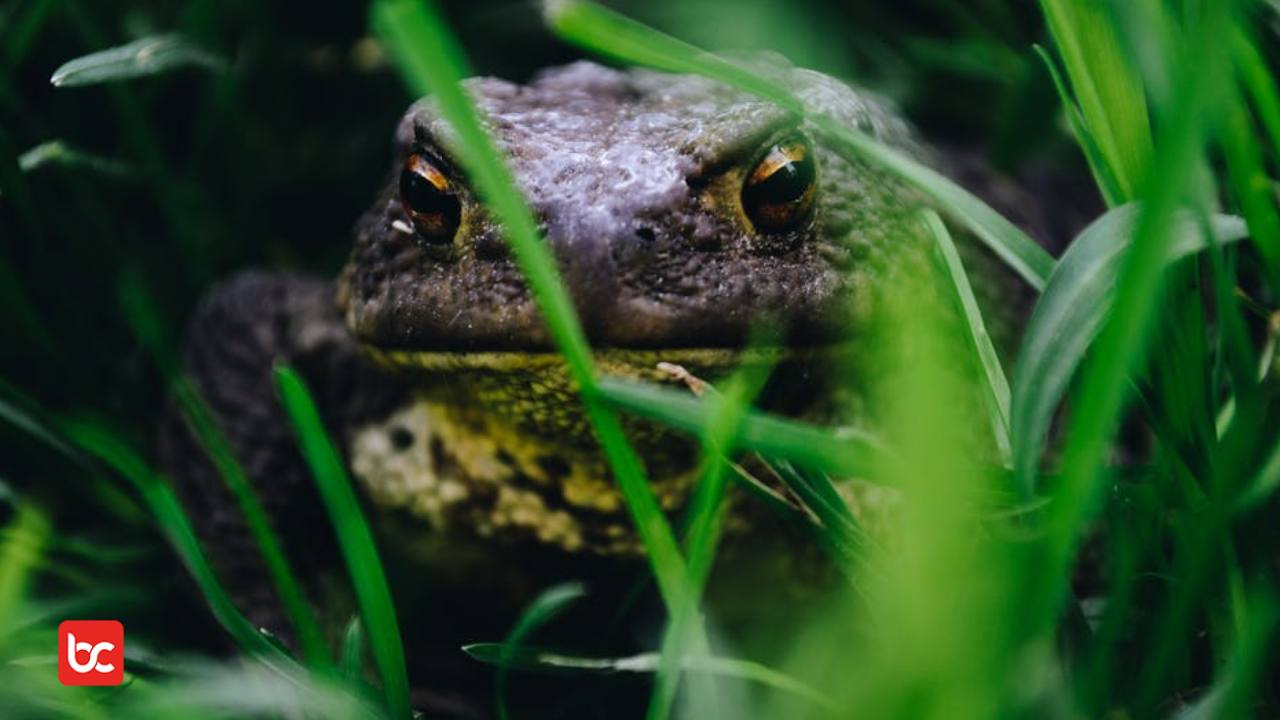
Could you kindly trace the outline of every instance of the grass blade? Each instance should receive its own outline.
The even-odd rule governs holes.
[[[1233,59],[1240,82],[1252,101],[1262,125],[1274,149],[1280,148],[1280,91],[1277,87],[1276,80],[1266,61],[1238,22],[1232,28],[1230,43]]]
[[[1010,411],[1014,467],[1017,485],[1028,498],[1034,493],[1035,471],[1054,412],[1076,370],[1096,338],[1115,301],[1116,279],[1138,226],[1139,209],[1131,204],[1110,211],[1080,234],[1060,260],[1027,325],[1015,366]],[[1170,241],[1162,263],[1167,264],[1207,248],[1197,223],[1188,215],[1181,215],[1168,234]],[[1239,241],[1247,232],[1239,218],[1218,215],[1212,223],[1219,242]]]
[[[799,464],[819,469],[838,475],[874,479],[877,460],[888,451],[871,435],[855,430],[832,431],[828,429],[751,410],[743,420],[740,431],[731,445],[721,449],[728,454],[737,449],[754,450],[768,457],[789,459]],[[618,407],[693,434],[702,433],[710,420],[711,410],[707,402],[672,389],[613,378],[603,378],[599,385],[601,396]]]
[[[926,226],[935,239],[965,317],[969,335],[984,375],[987,404],[992,424],[992,431],[1002,460],[1006,465],[1011,464],[1009,407],[1010,403],[1010,388],[994,346],[988,333],[979,307],[958,252],[944,224],[936,212],[925,210],[923,216]]]
[[[1274,594],[1266,593],[1253,598],[1251,604],[1249,631],[1237,637],[1237,645],[1227,665],[1220,670],[1220,678],[1197,702],[1173,716],[1174,720],[1211,720],[1215,718],[1249,717],[1258,711],[1253,702],[1257,686],[1266,671],[1268,654],[1273,651],[1271,640],[1275,635],[1280,615]]]
[[[464,652],[480,662],[495,665],[505,663],[511,667],[532,672],[604,674],[627,673],[652,673],[657,671],[660,661],[658,653],[646,653],[624,657],[587,657],[562,654],[542,648],[524,646],[511,656],[504,655],[504,645],[500,643],[476,643],[462,647]],[[686,670],[745,680],[793,693],[812,701],[830,711],[837,709],[827,696],[803,682],[767,666],[752,661],[714,656],[691,656],[684,659],[682,667]]]
[[[1219,133],[1219,140],[1225,158],[1233,192],[1248,224],[1251,237],[1267,268],[1273,287],[1280,287],[1280,214],[1277,210],[1275,192],[1265,168],[1265,156],[1254,132],[1252,120],[1243,99],[1235,95],[1224,110],[1226,119]]]
[[[1137,196],[1139,185],[1153,157],[1151,129],[1143,83],[1123,52],[1113,24],[1103,3],[1072,0],[1041,0],[1041,6],[1057,48],[1061,54],[1087,128],[1118,187],[1121,199],[1132,200]]]
[[[6,422],[80,466],[88,466],[88,459],[81,449],[67,443],[62,436],[55,432],[16,402],[2,395],[9,394],[10,389],[7,383],[0,382],[0,419]]]
[[[776,461],[770,465],[785,484],[821,522],[828,536],[825,543],[837,548],[847,556],[860,561],[860,567],[868,567],[865,554],[861,552],[871,544],[863,533],[852,513],[827,476],[799,469],[785,461]]]
[[[625,438],[616,414],[597,397],[595,373],[591,353],[569,296],[559,279],[557,266],[540,238],[534,218],[517,189],[512,175],[483,128],[475,109],[458,84],[466,73],[462,53],[442,22],[434,3],[411,0],[383,0],[372,5],[372,23],[376,32],[385,40],[407,81],[417,92],[430,92],[466,150],[461,159],[474,184],[504,228],[506,237],[559,351],[564,355],[572,377],[580,389],[588,414],[646,550],[662,595],[669,608],[678,607],[684,594],[685,568],[674,535],[644,476],[643,466]]]
[[[322,671],[331,671],[334,666],[316,617],[304,594],[264,508],[242,467],[204,400],[189,379],[180,377],[171,385],[174,398],[182,408],[195,436],[230,491],[259,550],[272,582],[296,632],[300,648],[309,665]]]
[[[282,403],[293,425],[301,451],[313,473],[323,501],[332,522],[357,596],[373,655],[383,681],[383,689],[392,717],[411,718],[403,645],[392,600],[373,537],[364,517],[341,458],[328,437],[311,396],[300,377],[287,366],[277,366],[275,376]]]
[[[660,664],[651,697],[647,715],[651,720],[664,720],[668,717],[679,684],[681,661],[692,650],[697,654],[706,654],[708,647],[698,644],[702,637],[699,607],[718,544],[723,518],[721,513],[726,487],[729,464],[723,450],[737,434],[751,404],[759,394],[773,369],[773,364],[744,366],[725,382],[726,392],[722,393],[709,386],[705,392],[712,405],[707,422],[700,434],[702,469],[689,507],[686,543],[689,591],[684,604],[670,619],[661,644]],[[696,716],[719,715],[715,702],[715,688],[707,682],[697,682],[689,688],[690,713]]]
[[[6,620],[14,616],[30,586],[33,572],[50,539],[54,526],[39,506],[31,502],[18,503],[13,518],[6,523],[0,546],[0,617]],[[8,505],[11,496],[8,486],[3,486],[0,490],[4,497],[3,505]]]
[[[154,75],[186,67],[194,67],[212,71],[222,71],[226,65],[224,60],[177,35],[160,35],[143,38],[128,44],[88,54],[64,63],[51,75],[50,82],[57,87],[67,87],[91,85]]]
[[[570,582],[554,586],[544,591],[525,608],[517,622],[502,644],[494,683],[496,704],[499,718],[505,720],[510,717],[506,701],[507,676],[514,658],[518,655],[521,643],[540,627],[557,615],[571,603],[585,596],[586,588],[581,583]]]
[[[591,2],[576,0],[550,0],[543,3],[546,22],[557,35],[579,46],[622,62],[648,66],[674,73],[699,74],[714,78],[764,98],[796,114],[804,114],[804,104],[784,87],[725,59],[653,29],[628,17]]]
[[[971,193],[938,172],[878,142],[864,134],[842,125],[824,116],[817,115],[809,118],[843,150],[891,172],[926,195],[945,213],[967,228],[1036,291],[1042,290],[1056,262],[1045,250],[1016,226]]]
[[[1280,444],[1276,444],[1272,449],[1255,476],[1238,498],[1236,508],[1238,512],[1247,512],[1260,506],[1271,498],[1280,487]]]
[[[1124,203],[1124,192],[1114,177],[1109,164],[1103,156],[1084,119],[1077,104],[1073,100],[1060,73],[1056,62],[1046,49],[1037,44],[1034,49],[1041,59],[1049,74],[1061,103],[1070,128],[1087,161],[1094,179],[1108,207],[1114,207]]]
[[[130,177],[133,173],[132,168],[126,163],[77,149],[60,140],[54,140],[37,145],[18,156],[18,165],[23,172],[31,172],[46,166],[56,166],[76,170],[87,170],[118,178]]]

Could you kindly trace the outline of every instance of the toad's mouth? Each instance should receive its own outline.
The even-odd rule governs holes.
[[[738,367],[782,364],[834,359],[852,353],[852,344],[846,342],[806,346],[754,346],[734,348],[720,347],[651,349],[605,348],[594,350],[593,357],[597,371],[601,374],[660,381],[678,379],[672,368],[682,368],[692,375],[706,379],[722,376]],[[388,349],[366,344],[362,348],[378,365],[395,371],[441,375],[452,373],[469,373],[525,375],[561,374],[567,372],[567,362],[561,354],[551,351],[453,351]]]
[[[549,444],[573,447],[576,452],[593,452],[598,450],[579,396],[579,384],[572,378],[566,359],[556,352],[487,351],[471,352],[392,349],[381,349],[365,344],[364,351],[375,364],[401,379],[411,393],[485,419],[488,424],[509,426]],[[698,392],[702,382],[717,383],[741,368],[772,369],[769,384],[758,399],[759,408],[821,422],[829,416],[831,400],[840,396],[841,379],[856,376],[863,344],[850,343],[822,346],[767,346],[652,349],[600,348],[592,354],[597,375],[681,387]],[[672,442],[668,431],[644,425],[629,425],[629,436],[644,451],[659,452]]]

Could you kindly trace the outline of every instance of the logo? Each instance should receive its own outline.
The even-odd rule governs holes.
[[[114,620],[67,620],[59,624],[58,676],[61,683],[70,686],[118,686],[123,680],[124,648],[124,635],[122,623]]]

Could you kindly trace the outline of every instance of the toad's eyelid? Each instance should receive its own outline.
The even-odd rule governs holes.
[[[461,178],[462,174],[446,148],[432,133],[420,125],[415,125],[413,132],[413,139],[403,151],[402,161],[414,155],[420,155],[438,168],[447,178],[454,179]]]
[[[460,175],[455,171],[455,167],[437,145],[415,142],[409,152],[408,157],[419,155],[448,179],[456,179]]]
[[[780,140],[801,134],[802,118],[792,115],[773,116],[753,127],[739,128],[733,132],[721,133],[711,132],[698,139],[707,146],[700,153],[703,164],[690,174],[690,180],[713,177],[734,166],[757,160]]]

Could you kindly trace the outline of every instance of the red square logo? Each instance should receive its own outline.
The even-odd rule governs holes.
[[[68,620],[61,623],[58,630],[58,676],[61,683],[68,686],[112,686],[122,684],[124,668],[124,633],[122,624],[114,620]]]

